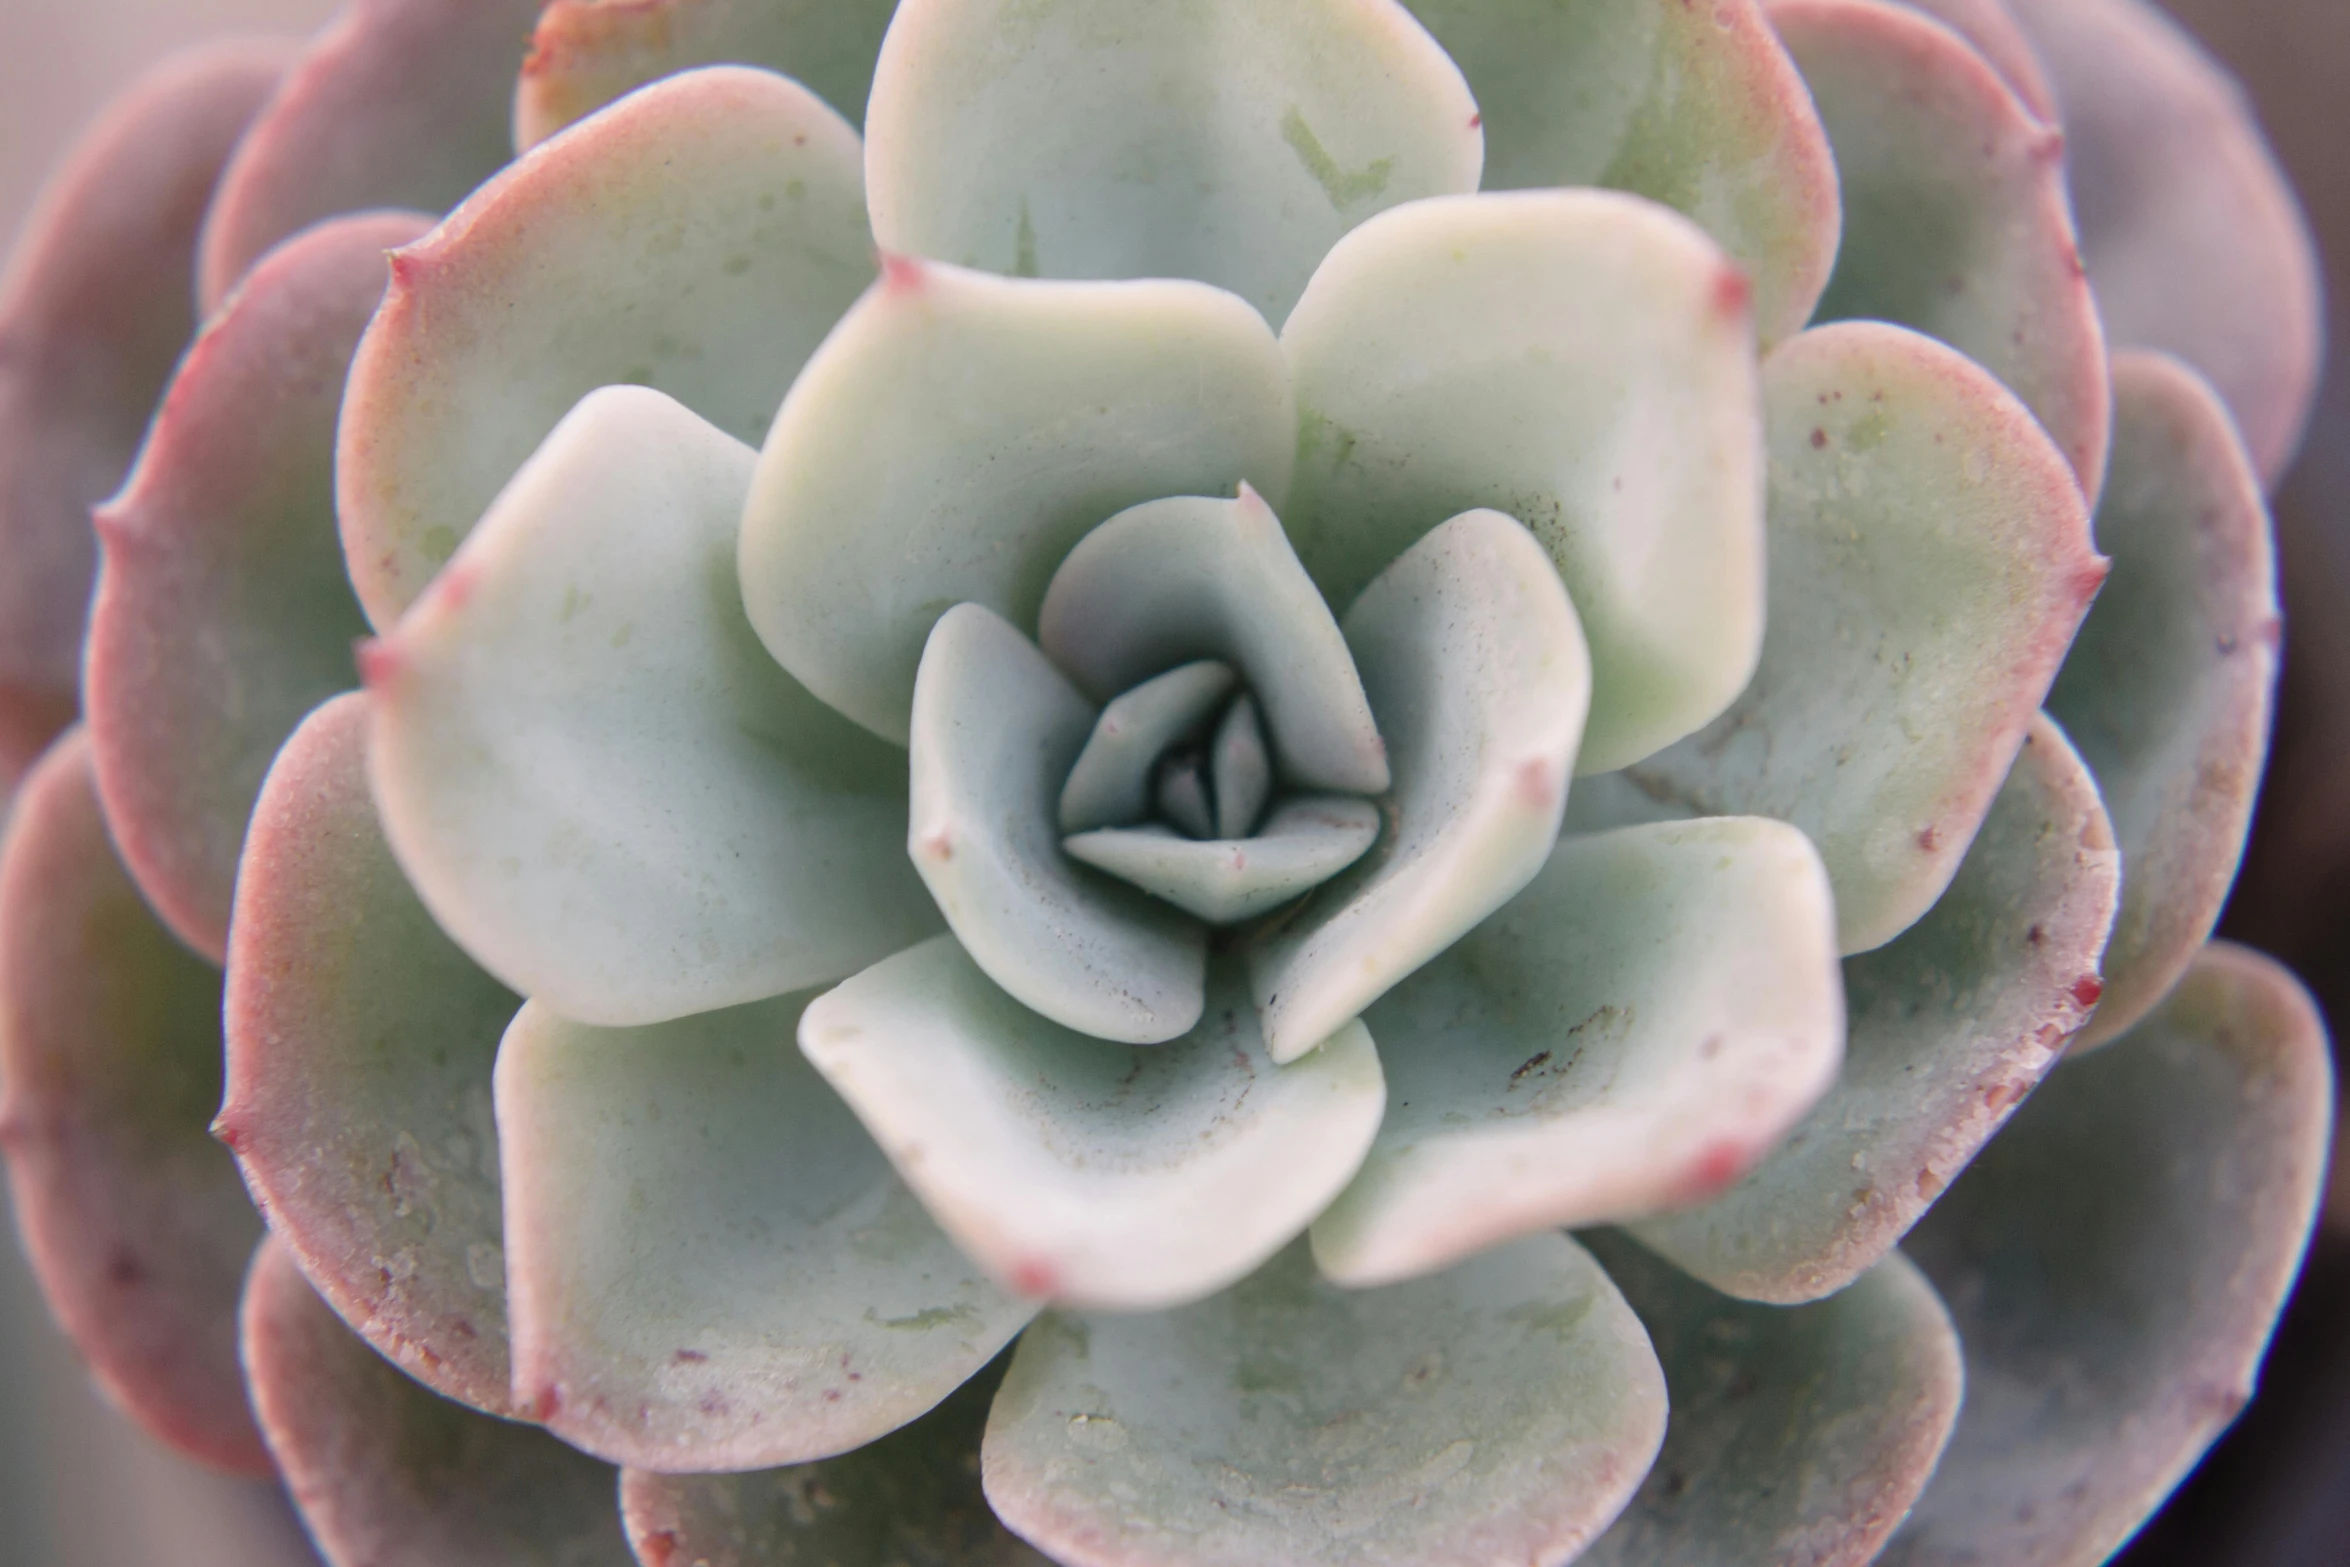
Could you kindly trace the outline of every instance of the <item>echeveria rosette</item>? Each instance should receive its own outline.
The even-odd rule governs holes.
[[[259,1423],[329,1557],[1079,1561],[1867,1559],[1946,1459],[1907,1556],[1974,1550],[2024,1482],[2064,1479],[2015,1560],[2098,1559],[2158,1499],[2248,1375],[2305,1227],[2324,1137],[2321,1041],[2287,982],[2255,958],[2199,951],[2241,844],[2276,649],[2265,514],[2233,427],[2184,364],[2106,355],[2074,249],[2052,100],[2118,124],[2091,49],[2126,6],[2039,0],[2020,33],[1996,6],[723,2],[546,8],[510,116],[532,151],[399,253],[341,400],[329,496],[324,432],[386,245],[428,220],[373,213],[318,227],[227,286],[265,244],[351,203],[443,207],[497,159],[508,108],[474,46],[436,94],[389,91],[401,60],[520,23],[416,0],[362,6],[295,70],[229,168],[203,244],[205,300],[224,302],[106,519],[90,739],[58,752],[0,865],[11,1154],[52,1292],[91,1355],[166,1433],[224,1361],[225,1314],[119,1300],[72,1214],[234,1279],[237,1206],[124,1128],[152,1110],[115,1079],[47,1069],[100,1035],[104,976],[173,956],[134,912],[86,935],[44,931],[123,870],[182,940],[227,961],[227,1102],[217,1123],[275,1229],[243,1308]],[[1995,1303],[2072,1260],[2000,1248],[2036,1146],[2103,1149],[2117,1180],[2168,1119],[2206,1126],[2170,1177],[2209,1205],[2194,1245],[2229,1285],[2184,1293],[2087,1405],[1957,1412],[1970,1374],[2029,1387],[2172,1250],[2121,1203],[2083,1198],[2112,1265],[2004,1323]],[[2204,363],[2274,470],[2303,398],[2290,298],[2163,346],[2239,345]],[[2036,1102],[1919,1234],[1924,1273],[1890,1252],[2095,1014],[2117,1100]],[[2207,199],[2291,214],[2255,137],[2224,119]],[[2146,301],[2190,284],[2119,223],[2088,255]],[[2291,275],[2285,223],[2241,224],[2241,266]],[[338,648],[371,621],[367,686],[299,715],[342,682]]]

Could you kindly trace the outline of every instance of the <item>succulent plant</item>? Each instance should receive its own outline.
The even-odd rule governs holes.
[[[2256,953],[2207,942],[2248,827],[2280,638],[2263,489],[2292,454],[2315,375],[2315,275],[2294,202],[2219,71],[2139,0],[1183,0],[364,0],[305,49],[230,48],[169,67],[116,109],[60,178],[0,299],[0,727],[25,773],[0,859],[0,1115],[22,1227],[54,1308],[103,1383],[166,1442],[225,1467],[281,1476],[329,1561],[640,1563],[2091,1563],[2123,1542],[2239,1408],[2306,1238],[2330,1133],[2324,1037],[2296,983]]]

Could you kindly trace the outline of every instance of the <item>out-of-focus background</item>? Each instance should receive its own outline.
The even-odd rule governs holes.
[[[2338,1026],[2350,1023],[2350,114],[2342,84],[2350,75],[2350,0],[2168,0],[2171,9],[2242,77],[2317,227],[2333,307],[2329,372],[2304,452],[2277,503],[2289,631],[2278,742],[2243,879],[2222,929],[2291,963]],[[92,1392],[44,1314],[18,1248],[0,1239],[0,1567],[287,1567],[304,1556],[283,1507],[268,1488],[212,1476],[159,1451]],[[2333,1567],[2350,1562],[2350,1160],[2337,1158],[2328,1217],[2264,1374],[2263,1389],[2242,1420],[2120,1560],[2120,1567]],[[0,254],[5,254],[44,175],[101,103],[148,66],[186,43],[243,32],[307,31],[334,10],[333,0],[0,0]]]

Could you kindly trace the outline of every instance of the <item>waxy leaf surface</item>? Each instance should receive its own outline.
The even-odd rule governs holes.
[[[197,323],[190,285],[198,230],[221,170],[291,53],[287,46],[245,44],[201,51],[164,65],[142,79],[85,134],[26,219],[25,237],[0,280],[0,542],[9,564],[0,575],[0,793],[4,791],[76,713],[82,637],[97,549],[89,509],[122,482],[174,364]]]
[[[1701,225],[1754,279],[1756,322],[1765,345],[1790,335],[1810,319],[1836,255],[1840,218],[1835,166],[1807,89],[1755,0],[1713,0],[1709,5],[1625,4],[1620,0],[1406,0],[1465,73],[1485,120],[1484,190],[1596,185],[1637,194],[1671,207]]]
[[[428,907],[475,959],[514,989],[582,1021],[633,1025],[757,999],[846,974],[936,929],[936,914],[904,859],[905,759],[818,702],[769,659],[743,617],[733,573],[735,526],[754,462],[751,450],[654,390],[612,386],[585,400],[510,485],[436,586],[364,660],[377,701],[370,765],[390,841]]]
[[[1293,797],[1275,810],[1252,838],[1188,839],[1163,826],[1100,830],[1063,839],[1064,851],[1216,926],[1233,924],[1273,910],[1360,859],[1374,844],[1383,826],[1380,810],[1371,802],[1344,796]]]
[[[1563,1564],[1618,1513],[1649,1466],[1665,1427],[1665,1384],[1640,1322],[1594,1260],[1563,1234],[1533,1235],[1434,1277],[1377,1290],[1345,1291],[1317,1277],[1302,1245],[1288,1250],[1238,1287],[1182,1311],[1140,1316],[1046,1316],[1022,1339],[989,1421],[982,1454],[986,1494],[1005,1523],[1067,1567],[1489,1567],[1493,1562]]]
[[[2044,425],[2092,499],[2102,481],[2110,432],[2110,400],[2103,336],[2076,240],[2065,184],[2064,136],[2034,114],[1966,40],[1932,19],[1887,0],[1776,0],[1769,16],[1804,73],[1833,146],[1842,190],[1844,229],[1835,272],[1819,310],[1819,320],[1877,319],[1912,327],[1958,348],[2009,387]]]
[[[2323,342],[2320,262],[2290,184],[2262,136],[2244,90],[2169,17],[2141,0],[2011,0],[2011,6],[2053,79],[2067,137],[2070,188],[2078,216],[2083,256],[2108,331],[2117,346],[2165,350],[2188,361],[2213,382],[2227,402],[2262,475],[2273,486],[2297,449],[2317,386]]]
[[[1396,787],[1382,804],[1391,823],[1378,847],[1250,945],[1250,981],[1274,1061],[1293,1062],[1502,905],[1537,875],[1555,843],[1591,688],[1591,665],[1575,611],[1535,536],[1501,512],[1466,511],[1427,535],[1365,590],[1344,619],[1344,629],[1393,767]]]
[[[630,1554],[613,1509],[614,1471],[529,1425],[496,1419],[436,1397],[369,1350],[313,1292],[287,1249],[272,1238],[255,1255],[242,1306],[242,1343],[253,1395],[276,1463],[312,1537],[329,1564],[371,1567],[630,1567]]]
[[[2114,465],[2097,518],[2099,543],[2115,566],[2048,699],[2095,774],[2123,854],[2122,903],[2105,966],[2107,989],[2084,1041],[2113,1039],[2155,1006],[2193,959],[2217,921],[2241,857],[2266,755],[2281,632],[2270,524],[2258,481],[2225,409],[2204,382],[2176,360],[2135,351],[2115,358],[2117,428]]]
[[[321,700],[356,683],[350,646],[367,629],[349,588],[333,514],[333,438],[350,356],[388,281],[384,253],[417,237],[430,220],[392,213],[332,220],[269,254],[194,344],[173,380],[127,488],[97,514],[105,551],[91,622],[85,680],[94,758],[117,844],[150,903],[187,943],[217,962],[224,954],[238,855],[263,775],[288,732]]]
[[[1201,1017],[1206,935],[1199,923],[1067,858],[1056,825],[1056,796],[1095,723],[1094,709],[1034,645],[1000,617],[975,603],[952,608],[932,630],[914,695],[907,852],[963,948],[995,984],[1026,1008],[1098,1039],[1145,1045],[1180,1037]]]
[[[392,858],[370,796],[365,767],[370,698],[355,692],[332,700],[303,722],[280,753],[261,791],[242,863],[225,993],[226,1096],[213,1130],[231,1149],[276,1235],[324,1298],[380,1353],[441,1394],[496,1414],[511,1414],[505,1275],[491,1074],[498,1042],[521,1001],[470,961],[434,923]]]
[[[1055,571],[1038,616],[1038,644],[1090,697],[1105,702],[1153,675],[1199,657],[1216,657],[1240,672],[1264,718],[1283,780],[1304,788],[1370,795],[1385,792],[1391,781],[1378,732],[1339,625],[1264,499],[1244,485],[1238,498],[1175,497],[1135,506],[1087,534]]]
[[[2251,1396],[2256,1369],[2305,1248],[2324,1176],[2333,1093],[2324,1028],[2304,991],[2274,962],[2242,948],[2212,945],[2155,1013],[2112,1047],[2063,1064],[1912,1235],[1907,1248],[1949,1302],[1966,1352],[1967,1404],[1937,1477],[1882,1560],[1900,1567],[1953,1567],[1992,1560],[2017,1567],[2092,1567],[2107,1560],[2174,1488]]]
[[[717,1567],[1054,1567],[1049,1561],[1009,1533],[988,1508],[979,1481],[979,1452],[982,1433],[1001,1375],[1002,1357],[914,1423],[840,1458],[748,1474],[667,1476],[639,1470],[625,1471],[620,1491],[624,1519],[639,1561]]]
[[[1325,1274],[1351,1285],[1378,1284],[1433,1271],[1500,1241],[1542,1229],[1620,1221],[1708,1197],[1738,1177],[1831,1085],[1840,1055],[1843,1004],[1826,876],[1803,835],[1779,822],[1734,818],[1640,827],[1563,841],[1527,890],[1372,1007],[1365,1018],[1389,1065],[1391,1108],[1362,1173],[1313,1228],[1314,1253]]]
[[[1278,347],[1263,321],[1238,298],[1193,282],[1057,283],[999,278],[950,266],[889,258],[882,283],[857,304],[792,387],[766,444],[742,530],[742,574],[749,615],[775,658],[833,706],[879,734],[904,743],[916,670],[931,626],[955,603],[977,602],[1031,631],[1052,574],[1079,539],[1121,510],[1167,496],[1228,494],[1246,480],[1279,505],[1295,465],[1293,407]]]
[[[815,1459],[858,1447],[916,1418],[986,1364],[1036,1310],[990,1283],[934,1223],[793,1043],[808,992],[641,1029],[595,1029],[563,1021],[533,1002],[516,1018],[499,1055],[495,1086],[504,1160],[516,1402],[573,1445],[634,1467],[685,1471],[756,1468]]]
[[[724,62],[765,67],[802,82],[853,124],[863,119],[877,52],[897,0],[552,0],[546,0],[514,95],[514,143],[524,151],[634,89],[685,69]]]
[[[1752,1305],[1723,1297],[1611,1233],[1582,1237],[1639,1314],[1664,1368],[1672,1411],[1664,1445],[1645,1483],[1621,1518],[1579,1561],[1580,1567],[1728,1567],[1767,1563],[1820,1567],[1863,1567],[1872,1560],[1929,1480],[1961,1409],[1962,1355],[1948,1312],[1924,1276],[1907,1259],[1892,1254],[1835,1298],[1792,1309]]]
[[[1419,203],[1366,224],[1331,253],[1283,333],[1302,424],[1296,493],[1281,510],[1305,564],[1334,606],[1342,606],[1430,528],[1471,507],[1498,509],[1530,529],[1567,585],[1589,641],[1594,692],[1577,771],[1604,772],[1641,758],[1715,717],[1747,681],[1763,631],[1762,470],[1750,288],[1734,264],[1694,225],[1651,203],[1607,191],[1536,191]]]
[[[1754,681],[1713,725],[1631,771],[1642,786],[1693,814],[1757,813],[1786,819],[1809,834],[1830,871],[1845,952],[1875,948],[1909,926],[1940,897],[1976,832],[2104,575],[2074,476],[2025,408],[1980,369],[1939,343],[1889,325],[1859,321],[1811,330],[1778,349],[1765,366],[1770,456],[1770,623]]]
[[[1737,1296],[1782,1304],[1818,1299],[1845,1287],[1890,1251],[2056,1063],[2099,1000],[2098,961],[2113,919],[2122,867],[2094,780],[2055,725],[2042,718],[2035,725],[1951,887],[1923,919],[1883,948],[1848,960],[1843,972],[1849,1030],[1842,1070],[1824,1100],[1757,1169],[1711,1204],[1636,1226],[1638,1238],[1700,1279]]]
[[[1085,5],[1037,6],[1022,0],[902,0],[874,74],[867,166],[876,234],[885,248],[1007,274],[1061,278],[1189,277],[1232,290],[1278,326],[1326,251],[1350,228],[1398,202],[1476,190],[1484,145],[1477,107],[1453,62],[1393,0],[1191,0],[1097,0]]]
[[[337,458],[338,503],[354,587],[379,631],[393,624],[554,426],[592,389],[623,382],[664,390],[740,441],[759,440],[801,365],[873,275],[855,131],[804,88],[764,71],[716,66],[661,82],[509,168],[481,188],[433,235],[395,257],[392,288],[353,365]]]
[[[491,175],[508,156],[507,103],[540,0],[355,0],[304,49],[231,160],[203,227],[198,276],[202,306],[209,314],[259,257],[304,227],[342,212],[387,207],[442,213]]]
[[[1306,1060],[1278,1067],[1269,1058],[1236,961],[1212,970],[1204,1016],[1185,1038],[1148,1048],[1079,1035],[1030,1012],[997,988],[950,938],[939,938],[877,965],[816,1002],[801,1028],[802,1049],[854,1108],[911,1185],[963,1248],[1021,1294],[1097,1310],[1158,1309],[1194,1301],[1241,1278],[1299,1233],[1356,1170],[1378,1124],[1385,1093],[1373,1042],[1358,1023],[1342,1029]]]
[[[1228,664],[1205,659],[1179,665],[1130,688],[1107,703],[1069,772],[1057,804],[1056,823],[1064,833],[1082,834],[1100,828],[1134,824],[1151,816],[1155,764],[1173,744],[1200,730],[1231,695],[1239,677]]]
[[[19,1233],[51,1311],[100,1386],[153,1436],[202,1461],[247,1474],[268,1475],[270,1464],[248,1410],[236,1359],[236,1297],[260,1225],[228,1156],[205,1133],[220,1092],[220,976],[178,944],[147,910],[108,842],[84,734],[74,729],[38,763],[13,803],[0,865],[0,1126]]]

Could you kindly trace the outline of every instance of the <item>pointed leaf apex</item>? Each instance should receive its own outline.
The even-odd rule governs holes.
[[[887,296],[896,297],[912,296],[923,291],[928,283],[929,268],[921,258],[877,248],[876,257],[880,272],[882,292]]]
[[[369,691],[387,690],[396,680],[406,666],[406,658],[389,638],[361,638],[354,643],[354,660],[362,686]]]
[[[1749,322],[1753,314],[1754,292],[1751,276],[1745,268],[1733,262],[1725,262],[1716,276],[1712,289],[1711,302],[1718,316],[1726,321],[1742,324]]]

